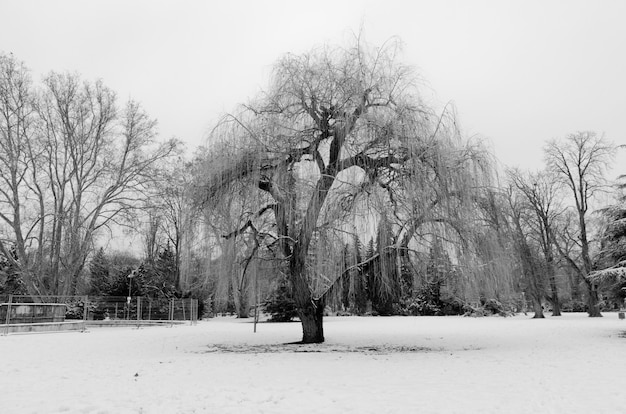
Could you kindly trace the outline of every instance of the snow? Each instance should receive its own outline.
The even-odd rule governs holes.
[[[331,317],[325,319],[326,344],[302,346],[283,344],[301,338],[300,323],[259,324],[256,334],[250,321],[219,317],[190,326],[130,328],[92,328],[87,332],[0,335],[0,412],[5,413],[411,413],[626,413],[626,337],[626,322],[613,313],[606,313],[604,318],[588,318],[584,313],[533,321],[529,316],[474,318],[452,317]]]

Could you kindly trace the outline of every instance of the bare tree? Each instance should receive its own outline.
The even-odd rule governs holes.
[[[585,284],[587,288],[587,300],[589,317],[601,317],[599,305],[598,286],[589,276],[593,269],[590,248],[590,231],[588,225],[588,214],[591,200],[601,191],[606,190],[607,183],[604,175],[606,167],[614,154],[616,147],[594,132],[585,131],[569,135],[563,140],[549,142],[545,149],[546,158],[549,168],[555,175],[561,184],[570,192],[577,218],[577,233],[570,239],[580,248],[580,257],[579,261],[565,250],[559,242],[555,244],[560,255],[564,258]]]
[[[554,239],[552,235],[556,233],[554,222],[561,210],[558,197],[558,183],[546,172],[542,172],[524,175],[521,171],[510,170],[508,174],[510,180],[515,187],[523,196],[534,213],[534,219],[529,219],[529,224],[532,231],[533,237],[540,246],[543,253],[544,262],[542,267],[545,271],[550,287],[550,294],[549,298],[553,309],[552,316],[561,316],[560,303],[556,275]]]
[[[532,221],[533,212],[523,194],[512,186],[507,189],[507,197],[509,205],[510,218],[513,226],[513,235],[525,286],[525,291],[527,295],[532,301],[534,313],[534,318],[544,318],[542,302],[545,295],[544,278],[539,264],[538,255],[530,244],[528,235],[530,231],[529,221]]]
[[[272,236],[264,239],[285,263],[285,270],[292,286],[303,331],[302,343],[324,342],[323,324],[324,296],[336,278],[313,266],[319,246],[327,246],[333,232],[340,232],[351,226],[345,219],[367,209],[371,194],[382,188],[388,202],[406,187],[402,183],[412,181],[432,181],[437,172],[445,172],[450,165],[439,165],[452,143],[443,125],[453,117],[443,119],[420,100],[416,87],[417,82],[410,69],[398,62],[398,43],[390,42],[380,49],[368,49],[361,44],[346,48],[325,47],[301,56],[287,55],[276,66],[271,90],[237,116],[228,117],[214,130],[214,138],[237,149],[235,158],[213,162],[202,192],[202,199],[208,206],[233,184],[248,181],[259,191],[258,205],[248,209],[242,226],[231,231],[231,237],[249,230],[256,220],[271,214],[273,223]],[[442,205],[446,196],[446,189],[440,188]],[[334,261],[340,263],[340,248]]]
[[[11,55],[1,54],[0,59],[0,178],[2,182],[0,189],[0,217],[3,225],[1,229],[0,250],[5,259],[9,261],[13,267],[20,270],[20,274],[29,291],[38,292],[39,288],[35,278],[41,279],[44,246],[40,243],[34,256],[27,249],[33,239],[43,240],[44,200],[42,187],[37,180],[39,173],[39,150],[33,147],[36,125],[36,117],[32,102],[33,98],[32,83],[27,69],[23,63],[18,61]],[[31,206],[26,200],[34,200]],[[32,210],[26,208],[27,203]]]
[[[137,103],[130,101],[122,111],[118,110],[114,93],[100,82],[92,83],[84,82],[76,75],[50,73],[38,94],[32,93],[26,68],[11,72],[10,67],[17,67],[14,59],[3,57],[2,94],[4,112],[23,119],[17,128],[10,115],[0,127],[3,134],[20,144],[1,147],[0,160],[16,168],[1,170],[2,179],[9,183],[9,191],[2,191],[2,204],[10,207],[0,217],[11,229],[0,243],[0,249],[7,250],[7,242],[16,244],[17,258],[15,262],[31,294],[74,294],[86,259],[93,248],[93,237],[101,230],[123,222],[139,206],[138,199],[157,174],[154,168],[158,161],[169,156],[175,148],[175,141],[162,144],[156,144],[156,122],[148,117]],[[19,102],[10,105],[10,96],[21,96]]]
[[[147,212],[147,219],[143,230],[146,253],[146,259],[153,264],[158,251],[168,245],[173,249],[175,264],[175,286],[185,291],[188,287],[185,283],[181,283],[181,273],[183,249],[188,248],[184,245],[188,240],[185,233],[191,230],[195,212],[189,197],[190,182],[192,175],[189,170],[190,166],[181,155],[167,163],[159,166],[160,170],[159,178],[150,189],[150,194],[146,201],[145,211]]]

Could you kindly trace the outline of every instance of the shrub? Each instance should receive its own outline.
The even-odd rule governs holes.
[[[514,315],[515,313],[513,307],[510,305],[501,303],[501,302],[495,299],[489,299],[484,301],[478,306],[474,307],[468,304],[464,304],[464,316],[480,317],[485,316],[497,315],[505,317]]]
[[[291,290],[286,281],[281,281],[269,300],[264,303],[264,308],[265,312],[271,315],[269,322],[288,322],[297,316],[296,307]]]
[[[582,301],[576,300],[569,300],[571,301],[564,302],[561,307],[561,311],[564,312],[586,312],[588,308],[586,303]]]
[[[68,302],[65,317],[67,319],[75,319],[82,320],[84,316],[85,303],[82,299],[72,302]],[[97,309],[97,305],[93,303],[88,303],[88,314],[92,314]]]

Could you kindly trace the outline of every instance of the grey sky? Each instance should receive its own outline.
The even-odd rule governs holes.
[[[595,130],[617,143],[626,144],[626,0],[582,1],[472,1],[255,1],[55,0],[0,0],[0,50],[13,53],[33,70],[35,80],[50,70],[75,71],[91,81],[100,78],[123,99],[136,98],[159,123],[163,138],[177,136],[193,148],[202,143],[206,133],[221,114],[246,101],[265,85],[273,62],[285,52],[303,52],[325,42],[343,43],[362,29],[367,42],[378,44],[397,34],[405,44],[405,61],[415,66],[433,91],[426,94],[441,105],[453,100],[465,134],[487,138],[500,161],[508,165],[534,169],[541,167],[543,141],[580,130]],[[623,154],[611,175],[626,172]]]

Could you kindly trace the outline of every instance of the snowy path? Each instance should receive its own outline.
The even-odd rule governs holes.
[[[35,334],[0,337],[0,413],[406,413],[626,413],[626,338],[619,336],[626,331],[626,322],[607,312],[602,319],[591,319],[581,314],[567,314],[561,318],[533,320],[521,315],[513,318],[464,318],[460,317],[326,318],[326,344],[303,347],[266,347],[300,339],[300,324],[259,324],[259,333],[252,333],[252,323],[229,318],[215,319],[192,326],[141,328],[95,328],[87,333]]]

